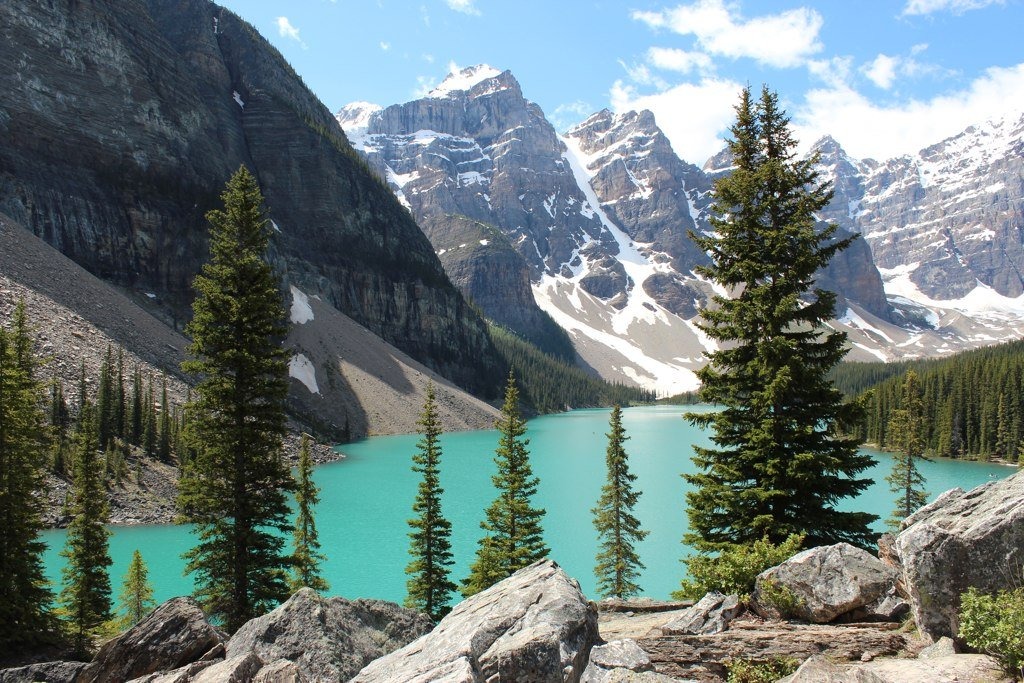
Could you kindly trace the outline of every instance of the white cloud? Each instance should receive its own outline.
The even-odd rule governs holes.
[[[659,126],[670,140],[675,151],[682,159],[700,165],[724,147],[724,138],[735,116],[734,107],[738,101],[742,85],[731,80],[706,77],[698,83],[684,83],[652,95],[638,95],[634,87],[617,80],[611,90],[611,103],[615,112],[648,109],[653,112]]]
[[[734,58],[748,57],[767,65],[782,68],[794,67],[805,63],[809,57],[823,49],[818,37],[824,19],[817,11],[807,8],[798,8],[772,15],[766,15],[745,20],[739,14],[736,6],[732,4],[727,6],[723,0],[698,0],[698,2],[657,12],[634,11],[632,17],[654,28],[666,28],[681,35],[693,35],[702,49],[707,53]]]
[[[906,15],[926,15],[937,12],[944,11],[959,15],[972,10],[981,9],[994,4],[1004,4],[1004,0],[908,0],[901,14]]]
[[[620,64],[626,72],[632,82],[641,85],[652,86],[658,90],[663,90],[669,87],[669,83],[660,77],[652,73],[648,66],[645,64],[630,65],[619,59]]]
[[[836,57],[826,60],[810,60],[807,64],[808,71],[813,76],[831,86],[841,85],[849,82],[852,73],[853,61],[852,57],[845,56],[843,57]]]
[[[1024,63],[1011,67],[992,67],[963,90],[947,92],[925,101],[911,100],[889,105],[877,104],[847,85],[839,85],[808,91],[803,103],[792,112],[797,137],[805,148],[825,134],[832,134],[854,157],[882,159],[916,152],[927,146],[957,134],[968,126],[1008,115],[1019,116],[1024,109]]]
[[[479,16],[481,13],[475,6],[475,0],[445,0],[448,7],[453,10],[462,13],[470,15],[475,15]]]
[[[391,47],[390,43],[386,41],[380,41],[379,45],[381,50],[384,51],[389,51]]]
[[[879,54],[869,65],[866,65],[863,71],[867,78],[877,86],[882,89],[887,90],[891,88],[896,78],[899,62],[898,58],[883,54]]]
[[[282,37],[297,41],[304,49],[307,47],[300,37],[299,29],[293,25],[291,23],[287,16],[280,16],[276,18],[279,35]]]
[[[584,119],[596,110],[588,103],[582,100],[578,100],[573,102],[560,104],[547,116],[558,132],[562,132]]]
[[[647,58],[650,64],[661,69],[676,71],[687,74],[693,71],[706,72],[712,68],[712,60],[707,54],[700,52],[695,52],[672,48],[650,47],[647,53]]]

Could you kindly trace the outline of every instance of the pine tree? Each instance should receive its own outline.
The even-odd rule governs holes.
[[[853,239],[835,240],[836,225],[817,229],[814,214],[824,208],[832,196],[827,184],[819,184],[814,159],[797,160],[787,118],[778,108],[777,95],[765,88],[756,105],[748,88],[743,91],[729,145],[735,170],[715,181],[713,235],[690,235],[710,256],[712,264],[698,268],[699,273],[731,291],[734,297],[714,296],[715,306],[703,310],[700,328],[720,345],[718,350],[707,355],[710,361],[699,373],[702,401],[723,405],[720,411],[686,415],[692,424],[713,427],[713,448],[695,447],[696,474],[685,476],[695,489],[687,493],[690,528],[685,540],[699,549],[712,550],[766,538],[778,544],[794,533],[804,533],[809,546],[844,541],[866,547],[874,538],[868,527],[874,514],[836,511],[835,504],[864,490],[871,480],[856,477],[873,464],[871,458],[858,452],[857,438],[841,436],[838,428],[854,424],[858,406],[845,403],[826,375],[844,356],[846,335],[824,328],[834,311],[835,294],[813,288],[816,273]]]
[[[442,429],[436,409],[434,385],[430,383],[427,388],[423,411],[417,423],[422,437],[417,444],[417,453],[413,455],[413,471],[422,475],[412,509],[415,517],[407,521],[411,529],[409,554],[412,558],[405,571],[409,574],[405,606],[427,614],[436,622],[448,612],[451,595],[458,588],[450,579],[450,568],[453,563],[450,540],[451,524],[444,516],[441,505],[444,490],[440,485],[439,474],[442,451],[439,439]]]
[[[255,178],[242,166],[230,179],[222,196],[225,209],[209,211],[211,258],[195,281],[194,317],[185,329],[193,340],[183,369],[200,377],[189,416],[190,442],[196,451],[179,484],[179,506],[185,519],[193,523],[199,543],[185,555],[188,571],[194,573],[199,602],[231,631],[288,597],[287,571],[291,559],[283,552],[284,533],[290,529],[287,493],[295,487],[281,452],[285,426],[284,400],[288,391],[286,353],[281,344],[287,330],[279,285],[264,257],[271,236],[261,208],[262,200]]]
[[[136,549],[124,578],[119,598],[119,610],[121,614],[118,626],[123,630],[135,625],[151,612],[155,606],[152,586],[148,580],[148,569],[138,549]]]
[[[168,400],[166,377],[164,377],[162,382],[161,403],[157,444],[157,457],[164,462],[170,462],[171,458],[171,419],[170,406]]]
[[[103,624],[110,619],[111,601],[111,589],[108,568],[111,564],[108,549],[109,532],[104,526],[108,520],[109,510],[102,477],[102,465],[98,435],[98,416],[95,408],[87,402],[83,407],[78,426],[74,456],[74,476],[69,509],[71,521],[68,527],[65,547],[61,554],[68,561],[62,572],[63,586],[60,596],[60,603],[69,626],[73,644],[79,655],[87,654],[91,640]]]
[[[44,410],[44,388],[35,378],[36,364],[32,351],[23,302],[19,302],[15,308],[13,329],[9,331],[0,325],[0,652],[13,653],[40,643],[52,637],[54,624],[48,608],[52,598],[43,570],[43,555],[47,546],[38,537],[44,527],[42,519],[44,476],[48,446]]]
[[[519,409],[519,395],[514,376],[510,372],[501,413],[496,427],[500,433],[495,459],[498,472],[491,478],[498,495],[485,512],[486,519],[481,522],[481,528],[487,533],[479,542],[476,558],[470,568],[470,575],[463,582],[462,594],[467,597],[483,590],[547,555],[548,549],[544,542],[541,520],[546,510],[531,506],[531,499],[536,492],[540,480],[532,474],[527,447],[530,441],[524,438],[526,426]]]
[[[101,367],[96,403],[98,436],[101,450],[109,450],[113,437],[113,426],[115,395],[113,380],[113,371],[112,366],[113,360],[111,347],[108,346]]]
[[[897,449],[893,455],[893,470],[886,478],[892,492],[897,495],[897,504],[892,516],[887,522],[891,528],[898,530],[902,521],[926,503],[928,495],[923,488],[925,480],[918,467],[918,462],[929,459],[924,456],[924,424],[922,391],[917,373],[913,370],[908,370],[905,375],[900,403],[902,407],[891,412],[889,428],[894,436],[892,445]]]
[[[600,540],[600,550],[596,557],[595,574],[598,580],[598,591],[601,595],[625,598],[634,596],[641,591],[636,581],[640,570],[644,568],[635,549],[635,544],[643,540],[649,532],[641,530],[639,519],[632,512],[641,493],[632,489],[637,476],[630,472],[624,441],[628,438],[622,425],[621,407],[616,405],[611,412],[606,455],[607,481],[602,488],[597,505],[592,511]]]
[[[129,413],[127,429],[127,438],[130,443],[137,446],[142,444],[144,418],[143,401],[142,376],[140,366],[136,366],[133,373],[131,402],[129,408]]]
[[[157,423],[153,382],[152,375],[148,379],[147,400],[143,407],[143,433],[141,446],[148,457],[156,457],[157,453]]]
[[[326,559],[320,551],[321,546],[318,537],[313,509],[319,501],[320,490],[312,480],[313,464],[309,449],[310,440],[308,434],[302,434],[298,465],[295,480],[297,513],[293,535],[293,564],[289,587],[292,593],[306,586],[318,592],[328,591],[329,583],[322,578],[320,565]]]

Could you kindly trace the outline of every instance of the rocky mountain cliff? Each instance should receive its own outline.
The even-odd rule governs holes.
[[[692,322],[713,293],[712,286],[695,275],[692,269],[708,259],[688,237],[688,231],[706,232],[713,174],[678,159],[650,112],[598,113],[560,137],[537,106],[526,99],[513,75],[481,64],[451,75],[423,99],[384,108],[362,102],[347,106],[336,116],[356,147],[424,227],[452,280],[491,318],[534,340],[544,337],[548,321],[538,315],[534,301],[569,334],[582,360],[607,378],[638,384],[668,394],[696,387],[693,370],[703,364],[702,351],[713,346]],[[822,283],[884,322],[890,310],[867,245],[860,240],[822,274]]]
[[[449,281],[431,245],[409,215],[352,150],[336,122],[274,48],[238,17],[206,0],[98,0],[89,3],[10,0],[0,7],[0,209],[94,274],[129,291],[141,303],[181,328],[193,297],[189,283],[207,254],[205,212],[216,205],[223,184],[240,163],[249,166],[260,182],[276,232],[272,259],[288,284],[324,300],[410,355],[474,391],[493,391],[500,383],[500,365],[482,322]]]

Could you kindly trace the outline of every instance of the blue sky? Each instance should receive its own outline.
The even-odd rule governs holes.
[[[699,164],[720,148],[741,86],[766,84],[778,91],[804,144],[830,133],[854,156],[882,159],[915,151],[981,121],[1024,112],[1024,0],[834,0],[814,2],[775,0],[695,0],[686,2],[543,0],[225,0],[221,3],[248,20],[283,53],[303,79],[333,112],[357,99],[387,105],[419,98],[452,69],[483,63],[513,72],[526,94],[562,130],[600,109],[651,109],[683,159]]]

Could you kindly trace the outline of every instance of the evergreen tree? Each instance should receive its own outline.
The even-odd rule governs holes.
[[[901,400],[901,408],[893,410],[889,422],[889,428],[895,436],[894,443],[896,450],[893,455],[893,470],[886,478],[892,492],[897,495],[897,504],[892,516],[887,522],[891,528],[898,530],[902,521],[926,503],[928,495],[923,488],[925,480],[918,468],[918,461],[927,460],[924,453],[924,423],[922,391],[917,373],[913,369],[906,371]]]
[[[285,423],[284,403],[287,392],[287,355],[281,344],[287,330],[279,285],[264,257],[271,235],[262,211],[262,197],[254,177],[242,166],[230,179],[222,196],[225,208],[209,212],[211,258],[193,282],[198,295],[193,305],[194,317],[185,329],[193,340],[188,350],[194,359],[184,362],[183,369],[200,377],[189,418],[190,442],[196,450],[179,484],[179,506],[185,519],[193,523],[199,543],[185,555],[188,571],[195,574],[197,598],[230,632],[288,597],[287,571],[291,559],[283,552],[284,533],[290,529],[287,494],[295,487],[281,452]]]
[[[160,460],[164,462],[170,462],[171,458],[171,417],[170,406],[168,400],[166,377],[164,377],[162,383],[161,403],[159,425],[159,433],[157,443],[157,455]]]
[[[155,399],[152,375],[148,379],[147,400],[143,407],[144,414],[143,419],[143,433],[141,445],[147,457],[156,457],[157,451],[157,423],[155,403]]]
[[[463,582],[462,594],[468,597],[487,588],[547,555],[548,549],[544,542],[541,521],[546,510],[531,506],[531,499],[536,492],[539,481],[532,473],[527,448],[529,440],[525,438],[526,424],[520,413],[519,395],[514,376],[510,372],[501,413],[496,427],[500,433],[495,459],[498,472],[491,477],[498,494],[486,511],[481,526],[487,534],[480,539],[475,561],[470,566],[470,575]]]
[[[835,224],[817,230],[814,214],[825,207],[832,196],[827,184],[819,184],[814,159],[798,160],[787,118],[778,106],[777,95],[765,88],[756,104],[748,88],[743,91],[729,145],[734,171],[716,180],[712,236],[690,235],[712,260],[698,272],[734,293],[734,297],[714,296],[715,306],[702,311],[701,329],[720,344],[718,350],[707,355],[710,361],[699,373],[702,401],[723,405],[722,411],[686,415],[692,424],[713,428],[713,448],[695,447],[696,474],[685,476],[695,489],[686,494],[691,530],[685,541],[701,550],[712,550],[766,538],[778,544],[794,533],[804,533],[809,546],[844,541],[866,547],[874,538],[868,527],[874,514],[836,511],[835,504],[864,490],[871,480],[857,477],[873,464],[871,458],[858,452],[858,439],[840,435],[839,426],[854,425],[858,406],[845,403],[826,375],[844,357],[846,335],[824,328],[834,311],[835,294],[813,288],[816,273],[853,239],[835,240]]]
[[[102,477],[102,463],[99,451],[97,410],[87,402],[83,407],[78,426],[74,456],[74,476],[69,509],[71,521],[68,527],[65,547],[61,554],[68,561],[62,572],[63,586],[60,596],[60,603],[69,626],[73,644],[78,654],[83,655],[88,652],[90,641],[104,623],[110,619],[111,601],[111,589],[108,568],[111,564],[108,549],[109,532],[104,526],[108,520],[109,510]]]
[[[101,450],[109,450],[114,435],[113,424],[115,396],[112,365],[113,361],[111,347],[108,345],[104,360],[101,365],[100,377],[96,402],[98,437]]]
[[[322,578],[320,565],[326,559],[320,551],[321,546],[318,537],[313,509],[319,501],[320,490],[312,480],[313,464],[309,449],[309,435],[303,434],[301,440],[299,458],[295,481],[297,513],[293,535],[292,576],[290,580],[290,590],[293,592],[307,586],[321,593],[329,589],[328,582]]]
[[[119,610],[122,614],[119,625],[123,630],[135,625],[151,612],[155,606],[152,586],[148,580],[148,569],[138,549],[136,549],[124,578],[119,598]]]
[[[23,301],[15,309],[13,329],[9,331],[0,325],[0,652],[13,653],[44,641],[52,635],[54,623],[48,610],[52,597],[43,572],[43,554],[47,546],[38,537],[44,527],[42,517],[44,479],[47,451],[43,387],[35,378],[36,362],[33,356]]]
[[[137,365],[133,373],[131,402],[129,408],[129,413],[127,429],[127,438],[130,443],[137,446],[142,445],[142,439],[144,426],[143,394],[141,369]]]
[[[624,441],[628,438],[622,425],[620,406],[616,405],[611,412],[606,455],[607,481],[602,488],[597,505],[592,511],[600,540],[600,550],[596,557],[595,574],[598,580],[598,591],[601,595],[625,598],[634,596],[641,591],[636,581],[640,570],[644,568],[635,549],[635,544],[643,540],[649,532],[642,530],[639,521],[632,512],[641,493],[632,489],[637,476],[630,472]]]
[[[116,374],[113,377],[113,399],[111,423],[112,433],[115,439],[124,439],[126,434],[126,399],[124,379],[124,350],[118,347]]]
[[[453,563],[450,540],[451,524],[442,513],[441,502],[444,489],[440,486],[439,473],[442,450],[439,440],[442,430],[436,409],[434,387],[432,383],[427,386],[425,403],[418,424],[422,437],[417,444],[417,453],[413,455],[413,471],[422,475],[412,509],[415,517],[407,521],[411,529],[409,553],[412,559],[405,569],[408,575],[405,606],[427,614],[436,622],[448,612],[451,595],[458,588],[450,579],[450,567]]]

